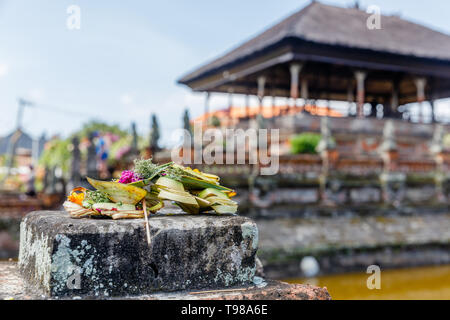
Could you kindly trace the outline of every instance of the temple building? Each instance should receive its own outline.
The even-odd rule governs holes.
[[[32,164],[36,164],[36,163],[43,151],[46,140],[44,135],[36,140],[34,139],[28,134],[21,129],[17,129],[4,137],[0,137],[0,157],[4,159],[4,164],[0,163],[0,172],[3,173],[8,169],[5,167],[7,156],[14,153],[14,161],[17,168],[22,171],[25,168]]]
[[[348,108],[346,115],[360,117],[375,116],[375,110],[382,107],[383,117],[404,118],[398,106],[419,102],[419,121],[425,122],[425,116],[423,102],[430,101],[433,121],[438,121],[434,108],[435,100],[450,97],[450,36],[418,24],[407,21],[395,15],[380,17],[381,29],[369,28],[368,21],[372,15],[356,7],[346,8],[327,5],[313,0],[308,6],[222,56],[183,76],[178,82],[187,86],[196,92],[205,92],[205,115],[209,115],[209,97],[215,93],[241,94],[258,97],[261,113],[265,97],[287,98],[286,107],[269,113],[273,116],[297,112],[309,112],[306,106],[315,104],[317,100],[348,102],[348,107],[356,104],[356,108]],[[246,116],[250,117],[260,112],[252,111],[246,102]],[[370,111],[364,111],[366,102],[371,105]]]

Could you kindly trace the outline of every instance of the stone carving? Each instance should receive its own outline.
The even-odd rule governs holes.
[[[441,124],[437,124],[439,125],[436,125],[433,137],[430,148],[430,152],[434,155],[436,155],[443,152],[444,148],[443,144],[444,134],[444,128]]]
[[[132,133],[132,140],[131,153],[133,156],[138,155],[139,152],[138,147],[138,137],[136,127],[136,123],[133,122],[132,125],[131,129]]]
[[[87,155],[87,176],[95,178],[98,176],[97,166],[97,162],[96,147],[94,141],[94,135],[92,132],[89,136],[89,145]]]
[[[329,121],[328,117],[322,117],[321,120],[321,139],[316,149],[317,152],[321,153],[325,151],[332,150],[336,149],[336,144],[332,136],[331,131],[329,125]]]
[[[81,168],[81,153],[79,147],[79,141],[78,137],[74,137],[72,140],[72,147],[73,145],[72,154],[71,170],[70,175],[70,184],[74,186],[80,184],[81,180],[81,176],[80,172]]]
[[[384,127],[383,132],[383,141],[381,145],[380,146],[379,151],[382,153],[396,150],[397,148],[397,144],[395,140],[395,129],[394,124],[392,120],[387,120]]]

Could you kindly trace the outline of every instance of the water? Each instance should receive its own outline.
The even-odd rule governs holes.
[[[333,275],[307,279],[289,279],[285,282],[296,283],[307,283],[322,287],[327,287],[329,292],[334,300],[353,300],[357,299],[364,300],[414,300],[423,299],[450,300],[450,265],[447,266],[427,267],[407,269],[389,270],[381,271],[381,289],[368,290],[366,283],[370,274],[360,273]]]

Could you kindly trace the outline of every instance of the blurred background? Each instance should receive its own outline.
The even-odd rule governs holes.
[[[450,180],[450,23],[445,13],[450,10],[450,3],[444,0],[414,1],[313,1],[309,0],[259,1],[130,1],[126,2],[74,0],[48,1],[0,0],[0,259],[17,259],[20,223],[24,215],[32,210],[60,209],[68,191],[77,186],[86,185],[85,176],[107,179],[115,178],[138,157],[151,158],[160,163],[170,161],[170,151],[181,139],[172,133],[180,127],[191,131],[194,123],[205,129],[255,128],[280,129],[279,172],[272,176],[257,175],[259,165],[196,165],[198,169],[220,175],[224,185],[237,189],[240,214],[255,218],[260,230],[260,248],[258,252],[266,277],[327,287],[334,299],[450,299],[450,216],[449,212]],[[367,268],[373,264],[381,268],[381,289],[369,289]]]

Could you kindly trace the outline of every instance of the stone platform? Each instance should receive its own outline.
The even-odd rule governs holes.
[[[368,265],[377,264],[383,269],[405,268],[435,265],[444,265],[450,263],[450,213],[432,213],[388,214],[350,215],[341,212],[336,216],[320,216],[292,218],[260,219],[256,220],[260,234],[260,248],[257,254],[264,266],[264,272],[268,277],[285,279],[305,277],[300,263],[305,256],[311,256],[315,257],[320,267],[319,275],[366,270]]]
[[[67,213],[62,211],[37,211],[27,215],[21,223],[19,265],[19,269],[28,286],[33,287],[49,297],[79,296],[96,298],[151,294],[155,292],[164,292],[224,288],[252,285],[255,274],[255,258],[258,247],[258,230],[256,225],[251,219],[238,216],[186,215],[166,216],[152,216],[149,220],[151,236],[151,246],[147,244],[144,219],[114,221],[105,219],[71,219]]]
[[[282,300],[330,300],[331,298],[326,288],[320,288],[307,285],[296,284],[294,285],[276,281],[269,281],[260,285],[251,285],[245,288],[233,288],[225,291],[221,290],[180,291],[176,292],[155,293],[145,295],[114,297],[110,297],[105,299],[115,299],[158,300]],[[0,262],[0,300],[30,300],[53,299],[61,299],[56,297],[48,297],[38,290],[27,287],[24,280],[20,274],[16,262]],[[68,297],[61,298],[74,300],[81,299],[81,296],[75,295]]]

